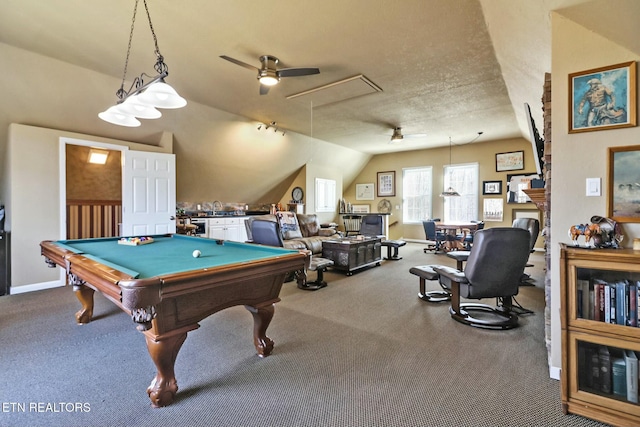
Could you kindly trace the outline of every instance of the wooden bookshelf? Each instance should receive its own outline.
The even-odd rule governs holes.
[[[638,287],[640,283],[640,252],[629,249],[587,249],[561,244],[561,260],[560,267],[561,289],[562,367],[561,376],[561,395],[563,412],[577,414],[616,426],[640,426],[640,405],[638,401],[638,358],[640,358],[640,329],[638,319]],[[617,313],[612,312],[612,304]]]

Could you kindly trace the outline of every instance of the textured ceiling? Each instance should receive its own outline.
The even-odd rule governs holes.
[[[348,0],[328,0],[313,3],[290,0],[270,0],[268,9],[251,0],[192,0],[181,2],[166,0],[147,0],[161,51],[170,69],[167,81],[187,99],[262,122],[276,121],[280,127],[372,154],[447,145],[450,137],[457,144],[469,142],[482,132],[478,142],[529,135],[522,103],[529,102],[539,127],[541,123],[541,98],[545,72],[550,72],[551,50],[550,10],[560,10],[563,15],[638,52],[640,41],[637,32],[637,15],[615,11],[628,7],[638,10],[635,0]],[[0,41],[121,79],[122,75],[134,0],[2,0],[0,19]],[[259,67],[258,56],[268,54],[280,58],[282,67],[319,67],[319,75],[284,79],[265,96],[260,96],[255,73],[218,57],[224,54]],[[312,97],[303,96],[287,100],[288,96],[360,74],[364,75],[383,90],[313,107]],[[129,82],[142,72],[153,73],[153,47],[143,4],[140,0],[127,78]],[[404,134],[426,134],[394,144],[388,143],[395,126],[401,126]],[[94,97],[103,97],[105,108],[115,102],[115,88],[97,88]],[[605,12],[593,15],[594,7]]]

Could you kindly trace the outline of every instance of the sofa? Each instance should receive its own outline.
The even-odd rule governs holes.
[[[284,247],[290,249],[305,249],[310,251],[314,254],[322,255],[322,242],[326,240],[333,239],[340,237],[339,232],[334,228],[325,228],[321,227],[316,214],[297,214],[293,212],[278,212],[275,214],[252,216],[245,220],[248,241],[252,241],[252,234],[251,230],[253,221],[257,219],[279,222],[283,237]]]

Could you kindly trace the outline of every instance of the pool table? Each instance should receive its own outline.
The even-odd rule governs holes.
[[[78,324],[90,323],[92,317],[94,291],[99,291],[126,312],[130,313],[139,330],[144,333],[149,353],[158,371],[147,391],[154,407],[166,406],[172,402],[178,389],[174,371],[176,357],[189,331],[197,329],[201,320],[228,307],[242,305],[253,315],[254,323],[253,340],[259,356],[266,357],[272,352],[274,342],[265,335],[274,313],[274,304],[279,301],[279,293],[288,272],[303,270],[308,261],[308,254],[281,248],[173,234],[151,236],[153,243],[134,246],[119,244],[119,238],[105,238],[41,242],[41,252],[50,267],[60,266],[65,269],[68,278],[82,307],[75,315]],[[200,250],[201,256],[193,257],[194,250]]]

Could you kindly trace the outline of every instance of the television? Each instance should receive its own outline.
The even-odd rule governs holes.
[[[527,119],[532,147],[536,168],[536,173],[542,177],[542,171],[544,163],[544,140],[541,138],[535,125],[535,122],[531,114],[531,111],[528,103],[524,103],[525,108],[525,112]]]

